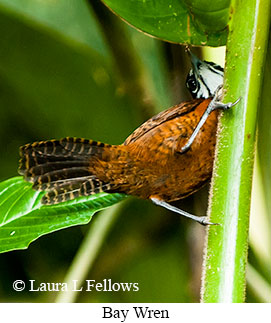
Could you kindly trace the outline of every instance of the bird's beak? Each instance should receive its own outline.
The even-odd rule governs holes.
[[[203,64],[205,63],[199,59],[190,49],[187,49],[188,54],[190,57],[192,65],[193,70],[196,75],[200,74],[199,73],[199,69],[198,67]]]

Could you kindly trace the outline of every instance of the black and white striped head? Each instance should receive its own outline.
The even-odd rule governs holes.
[[[220,66],[212,62],[202,61],[196,57],[193,53],[190,52],[191,57],[192,67],[187,77],[186,83],[187,87],[194,98],[206,98],[213,97],[216,89],[219,85],[223,84],[224,69]]]

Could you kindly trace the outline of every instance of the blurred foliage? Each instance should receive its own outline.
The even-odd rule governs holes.
[[[258,125],[257,160],[254,178],[255,176],[254,183],[255,189],[253,195],[256,197],[252,201],[250,239],[251,249],[249,255],[249,261],[261,276],[269,285],[269,290],[271,285],[271,179],[271,152],[270,147],[271,135],[271,131],[270,127],[271,123],[271,100],[270,96],[271,78],[271,32],[269,32],[269,40],[265,65],[262,70],[264,74],[262,91],[261,96],[261,105],[258,114]],[[250,298],[250,293],[254,295],[253,286],[249,286],[248,295]],[[269,303],[271,300],[271,296],[269,296]]]
[[[131,28],[113,15],[97,0],[86,1],[82,0],[0,0],[0,103],[0,152],[1,158],[0,181],[17,175],[18,157],[18,147],[28,142],[68,136],[84,137],[115,144],[120,143],[141,123],[150,115],[188,98],[184,82],[189,66],[188,59],[180,46],[167,44],[149,37]],[[194,302],[199,300],[199,294],[204,228],[144,201],[131,199],[123,209],[103,244],[102,250],[86,278],[100,282],[104,279],[111,279],[115,282],[139,282],[140,292],[81,292],[76,300],[80,302]],[[0,255],[0,302],[53,302],[58,294],[54,292],[15,292],[12,288],[13,281],[21,279],[27,282],[31,279],[37,282],[62,282],[80,245],[86,234],[89,226],[77,226],[40,238],[25,251],[15,251]],[[205,215],[207,200],[207,190],[202,191],[179,203],[181,207],[195,213],[194,200],[197,213]],[[252,294],[249,301],[258,300]]]
[[[259,135],[261,138],[258,143],[259,156],[261,165],[262,177],[264,182],[265,192],[265,199],[267,203],[268,213],[271,214],[271,167],[270,169],[271,161],[271,152],[270,148],[271,136],[270,126],[271,122],[271,97],[269,93],[271,86],[271,32],[269,38],[269,45],[267,53],[265,69],[264,70],[264,76],[262,92],[261,103],[261,108],[259,112]],[[271,227],[271,217],[269,217],[269,224]]]

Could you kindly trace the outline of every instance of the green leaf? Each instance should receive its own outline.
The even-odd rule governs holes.
[[[199,29],[203,30],[208,33],[219,32],[223,32],[228,23],[229,17],[229,8],[231,1],[229,0],[217,0],[213,2],[209,0],[184,0],[187,6],[188,10],[194,18],[195,23]]]
[[[173,0],[168,1],[160,0],[153,1],[147,0],[138,0],[134,1],[118,0],[103,0],[104,3],[118,15],[135,27],[146,33],[164,40],[172,42],[196,45],[201,45],[218,46],[225,45],[227,36],[227,26],[229,15],[229,10],[230,0],[223,0],[212,2],[205,0],[185,0],[187,1]]]
[[[0,183],[0,252],[6,252],[12,250],[27,248],[30,243],[42,235],[75,225],[84,224],[88,223],[91,219],[93,214],[98,211],[114,204],[120,201],[127,196],[118,193],[112,194],[102,193],[86,197],[78,198],[74,200],[52,206],[42,206],[41,199],[45,192],[37,192],[32,189],[31,184],[24,181],[22,177],[15,177]]]

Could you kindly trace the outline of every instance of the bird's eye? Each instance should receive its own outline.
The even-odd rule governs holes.
[[[192,94],[197,92],[198,87],[198,83],[195,78],[196,77],[190,77],[188,78],[186,83],[188,88]]]

